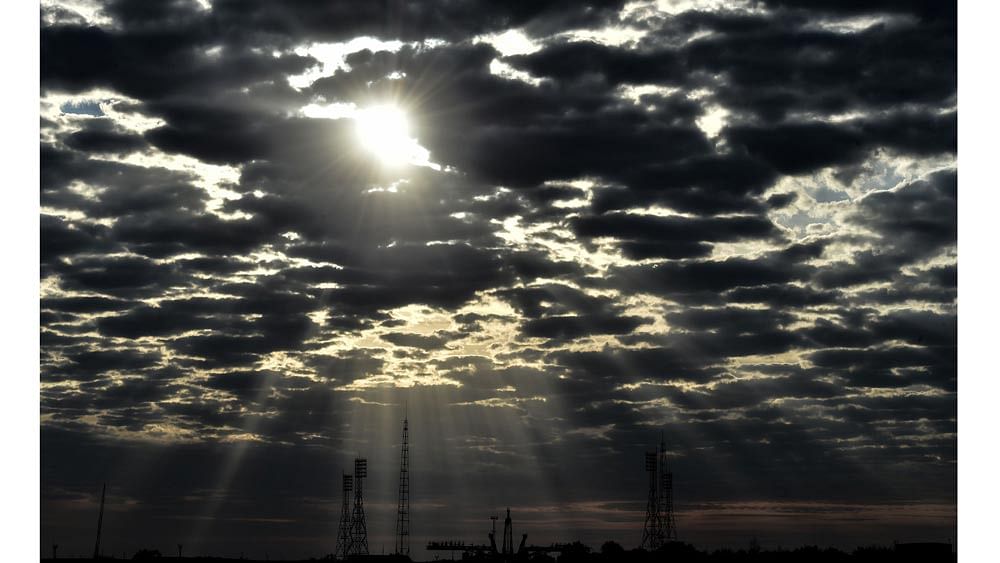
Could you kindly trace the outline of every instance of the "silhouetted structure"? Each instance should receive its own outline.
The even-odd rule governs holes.
[[[493,553],[497,553],[498,552],[495,535],[496,533],[496,522],[498,518],[497,514],[490,517],[491,523],[491,530],[488,536],[490,543],[490,548]]]
[[[356,458],[354,472],[354,497],[355,501],[351,518],[349,555],[368,555],[369,551],[366,522],[363,501],[363,481],[367,476],[367,460],[363,458]]]
[[[509,507],[508,506],[504,523],[503,543],[501,552],[503,556],[508,557],[513,553],[512,524]]]
[[[182,553],[183,549],[183,545],[181,544],[177,544],[178,552],[178,559],[179,559],[183,557]]]
[[[58,544],[53,544],[52,547],[52,559],[57,559]]]
[[[646,512],[641,543],[640,547],[651,551],[659,548],[663,543],[662,532],[659,515],[659,505],[657,491],[657,454],[653,452],[645,452],[645,469],[649,477]]]
[[[509,507],[505,516],[502,546],[498,551],[495,537],[497,516],[491,516],[492,526],[488,535],[490,541],[489,545],[467,543],[463,541],[433,541],[428,543],[427,549],[431,551],[459,551],[463,553],[463,559],[474,558],[507,562],[517,559],[528,558],[532,553],[542,555],[549,552],[560,553],[567,549],[569,544],[554,544],[547,546],[526,546],[527,533],[522,534],[522,540],[515,551],[513,544],[512,520]]]
[[[100,556],[100,544],[105,502],[106,486],[105,482],[102,487],[102,491],[97,530],[93,559],[98,559]]]
[[[136,561],[157,561],[163,558],[160,551],[155,549],[140,549],[132,556],[131,560]],[[123,559],[125,559],[125,555],[123,553]]]
[[[659,461],[660,484],[658,510],[662,541],[667,542],[677,540],[677,534],[673,503],[673,476],[668,464],[665,443],[661,432],[661,439]]]
[[[640,548],[652,551],[659,549],[668,543],[677,540],[677,534],[673,503],[673,476],[667,461],[665,442],[661,432],[661,442],[659,448],[656,452],[645,452],[645,468],[649,476],[646,513],[641,544]]]
[[[409,555],[409,531],[410,527],[409,504],[409,476],[408,467],[409,463],[408,436],[408,418],[404,416],[402,436],[397,517],[396,528],[396,546],[395,553],[402,555]]]
[[[351,539],[351,494],[353,490],[353,475],[342,474],[342,507],[338,531],[337,542],[334,556],[345,560],[350,553]]]

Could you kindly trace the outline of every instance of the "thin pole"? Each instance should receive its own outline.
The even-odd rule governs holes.
[[[94,551],[93,559],[98,559],[100,556],[100,544],[102,525],[105,502],[106,486],[105,482],[102,487],[102,491],[100,507],[97,530],[97,534]]]

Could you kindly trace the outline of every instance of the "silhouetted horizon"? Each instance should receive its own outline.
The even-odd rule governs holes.
[[[683,542],[672,542],[652,552],[639,548],[629,550],[612,541],[604,542],[598,550],[575,541],[568,543],[562,553],[554,557],[538,552],[530,555],[505,558],[495,556],[466,554],[456,560],[485,563],[490,562],[573,563],[617,563],[662,561],[661,557],[669,557],[671,561],[790,561],[853,561],[876,562],[882,561],[939,562],[954,561],[957,554],[952,544],[945,542],[925,542],[859,546],[851,550],[840,550],[835,548],[810,545],[769,549],[762,548],[753,537],[745,548],[704,550]],[[123,559],[137,560],[212,561],[302,561],[335,560],[330,554],[302,559],[284,559],[270,555],[266,558],[199,555],[178,557],[165,554],[154,548],[144,548],[132,554],[123,554]],[[425,563],[451,559],[443,557],[417,561],[406,556],[389,554],[385,555],[351,556],[345,561],[384,563],[402,562]],[[112,556],[104,556],[102,560],[120,559]],[[55,559],[42,557],[42,561],[58,561]]]

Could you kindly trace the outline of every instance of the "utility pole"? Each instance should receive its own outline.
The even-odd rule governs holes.
[[[399,483],[398,506],[396,529],[396,553],[402,555],[409,555],[410,516],[409,511],[409,474],[408,470],[409,462],[408,439],[408,418],[404,415],[402,438]]]
[[[100,508],[98,522],[96,539],[93,557],[96,561],[100,556],[100,544],[102,525],[105,502],[106,486],[105,482],[102,487],[102,491]]]

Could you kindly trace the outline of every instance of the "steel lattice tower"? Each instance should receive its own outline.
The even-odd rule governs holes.
[[[369,551],[366,522],[363,501],[363,481],[367,476],[367,460],[363,458],[356,458],[354,472],[354,505],[351,519],[349,555],[368,555]]]
[[[396,529],[396,553],[402,555],[409,555],[410,516],[409,511],[409,478],[408,467],[409,463],[408,442],[408,419],[404,418],[402,437],[397,516]]]
[[[660,521],[658,486],[658,454],[654,452],[645,452],[645,468],[649,478],[646,513],[641,544],[641,549],[654,550],[662,546],[662,529]]]
[[[334,556],[345,560],[350,553],[351,541],[351,495],[353,488],[353,479],[352,475],[342,474],[342,507],[335,552]]]
[[[662,542],[677,540],[677,534],[673,506],[673,478],[667,460],[665,443],[661,435],[659,463],[660,486],[658,508],[658,517],[660,528],[659,536]]]

